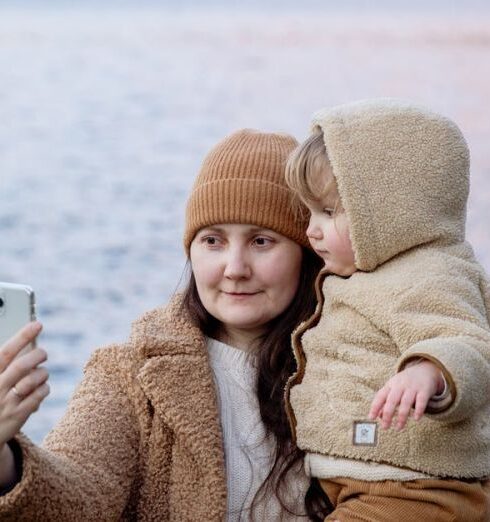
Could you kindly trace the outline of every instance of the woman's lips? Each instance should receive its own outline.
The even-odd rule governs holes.
[[[242,298],[244,298],[254,296],[261,292],[229,292],[223,291],[224,294],[231,297]]]

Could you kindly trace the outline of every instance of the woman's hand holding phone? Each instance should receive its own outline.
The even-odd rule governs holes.
[[[47,383],[48,371],[39,365],[45,362],[47,358],[47,352],[40,348],[35,348],[19,355],[19,353],[35,340],[43,326],[38,322],[31,322],[24,327],[15,335],[0,347],[0,487],[13,481],[15,472],[12,455],[7,443],[19,432],[31,414],[37,411],[41,403],[49,393],[49,387]]]

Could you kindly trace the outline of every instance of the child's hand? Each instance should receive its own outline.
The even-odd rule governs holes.
[[[369,418],[373,420],[380,416],[382,429],[387,429],[391,426],[392,420],[396,410],[398,409],[396,425],[396,429],[400,430],[404,428],[412,406],[414,410],[413,418],[418,421],[423,415],[431,397],[443,391],[444,387],[444,381],[441,370],[429,360],[424,360],[406,368],[392,377],[376,394],[373,400],[369,414]]]

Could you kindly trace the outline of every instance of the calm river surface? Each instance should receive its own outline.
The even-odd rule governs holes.
[[[467,234],[484,266],[490,271],[489,205],[490,201],[490,117],[488,99],[490,91],[490,17],[482,2],[470,2],[467,9],[456,11],[441,3],[414,2],[413,9],[373,11],[365,1],[358,10],[355,2],[347,2],[343,11],[320,10],[320,2],[310,2],[299,10],[277,2],[252,2],[250,9],[232,7],[234,3],[185,2],[177,11],[170,2],[135,10],[128,1],[121,7],[68,7],[62,2],[44,9],[41,2],[18,2],[23,8],[0,4],[0,280],[26,282],[37,290],[38,314],[45,328],[41,343],[49,350],[52,393],[39,412],[27,423],[26,432],[39,442],[60,416],[91,352],[98,346],[127,338],[131,321],[146,310],[165,302],[177,287],[185,264],[181,243],[185,199],[204,154],[220,138],[241,127],[290,132],[300,139],[306,136],[310,113],[323,106],[376,96],[397,96],[423,103],[455,119],[465,133],[472,152],[472,183]]]

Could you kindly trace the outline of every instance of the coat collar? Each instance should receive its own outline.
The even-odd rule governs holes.
[[[175,297],[167,307],[150,311],[133,325],[131,340],[144,358],[144,362],[138,373],[137,380],[155,412],[155,422],[159,419],[173,431],[177,440],[188,449],[203,475],[203,482],[199,487],[209,488],[210,497],[221,496],[221,507],[226,506],[226,486],[223,443],[214,379],[209,364],[205,338],[200,330],[191,323],[188,317],[182,309],[180,297]]]
[[[205,339],[200,329],[193,324],[188,314],[182,306],[182,299],[181,295],[175,295],[167,306],[157,308],[146,313],[139,319],[133,323],[130,338],[130,343],[135,346],[143,358],[147,358],[160,355],[171,355],[182,354],[202,356],[206,353]]]

